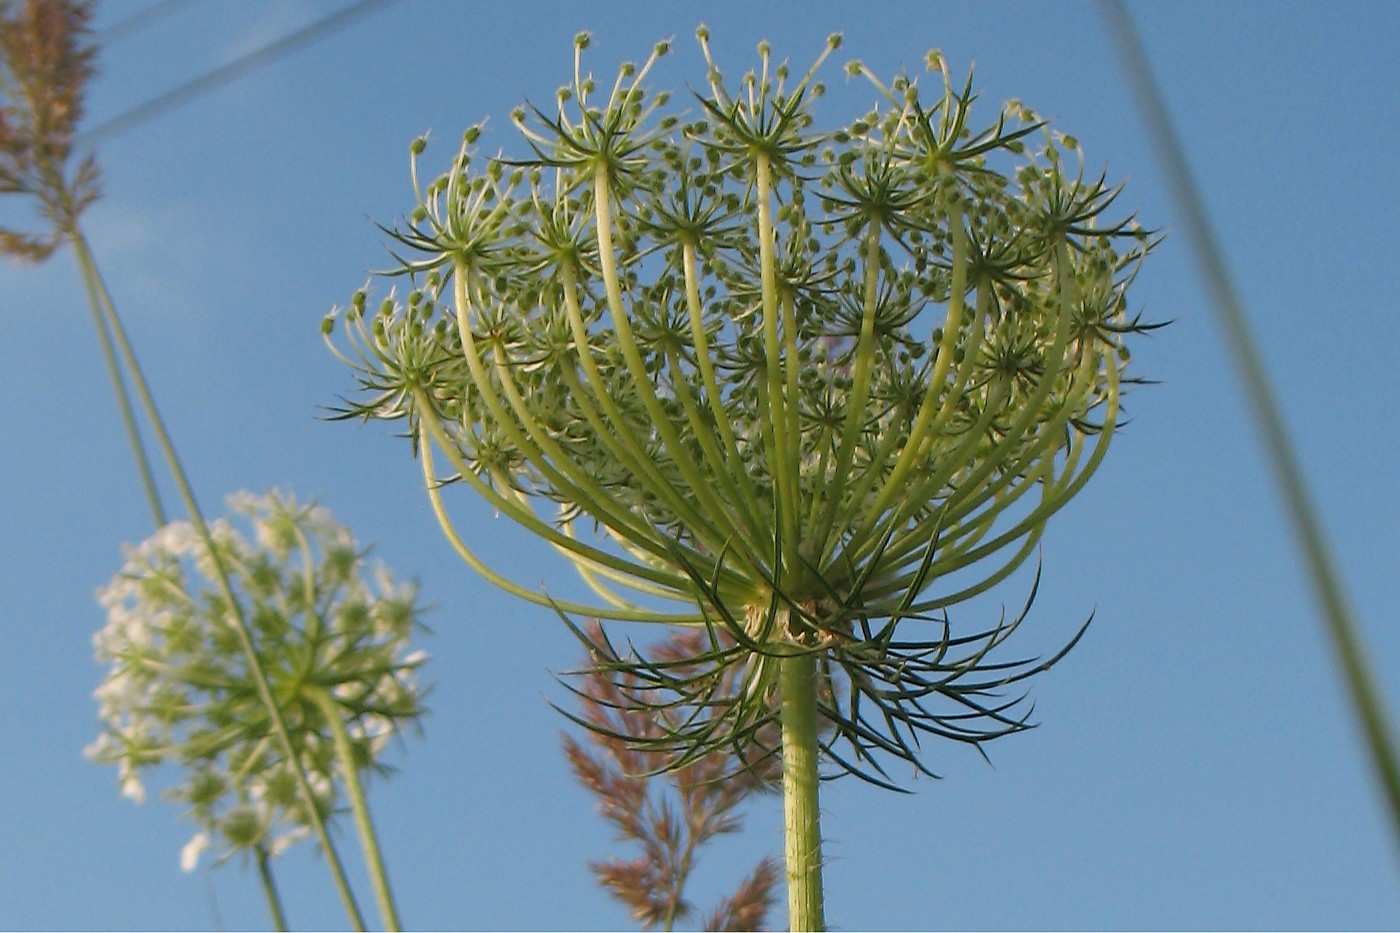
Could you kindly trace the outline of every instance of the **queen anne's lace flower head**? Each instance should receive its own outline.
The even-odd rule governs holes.
[[[323,818],[336,809],[340,776],[325,700],[329,696],[347,729],[359,770],[377,770],[389,739],[424,713],[417,673],[427,655],[408,646],[420,628],[416,586],[398,583],[382,565],[367,566],[365,551],[323,506],[299,504],[292,495],[241,492],[228,497],[235,520],[220,519],[209,526],[216,548],[212,556],[188,522],[171,522],[138,546],[126,548],[126,565],[97,596],[109,619],[94,639],[97,660],[110,668],[95,693],[104,730],[85,752],[96,761],[117,764],[123,794],[139,802],[145,798],[143,772],[173,780],[162,794],[181,803],[199,830],[180,855],[183,868],[192,868],[204,850],[221,845],[224,855],[257,847],[270,856],[307,833],[309,819],[230,622],[230,609],[215,582],[215,559],[226,569]]]
[[[573,78],[551,107],[523,106],[512,116],[524,143],[515,157],[480,158],[473,127],[448,173],[422,188],[415,168],[424,141],[412,145],[417,208],[393,234],[409,289],[375,304],[363,290],[323,328],[361,383],[344,416],[407,421],[433,505],[454,548],[490,579],[521,596],[572,614],[721,627],[731,641],[711,640],[716,666],[744,665],[754,703],[732,705],[721,720],[750,733],[770,711],[773,659],[813,652],[839,687],[826,695],[821,713],[854,753],[853,769],[871,765],[877,751],[916,761],[920,732],[975,742],[1025,725],[995,690],[1044,666],[990,660],[1014,621],[968,634],[949,625],[946,608],[986,591],[1033,555],[1048,519],[1086,484],[1118,426],[1132,335],[1148,329],[1130,310],[1126,291],[1154,239],[1130,218],[1108,218],[1118,190],[1086,172],[1078,144],[1014,101],[977,129],[971,80],[954,84],[942,55],[930,54],[928,75],[879,80],[857,61],[847,71],[875,87],[876,105],[842,127],[818,128],[819,68],[840,37],[800,76],[759,46],[760,65],[734,85],[715,63],[702,28],[708,87],[678,107],[644,84],[670,45],[599,83],[580,64],[587,35],[576,41]],[[466,485],[570,559],[599,599],[593,605],[540,594],[489,566],[452,524],[441,490]],[[718,678],[672,677],[664,665],[637,662],[648,681],[705,704]],[[714,735],[683,734],[675,747],[699,755]]]

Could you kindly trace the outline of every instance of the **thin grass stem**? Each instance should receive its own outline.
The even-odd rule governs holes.
[[[1368,751],[1390,813],[1396,841],[1400,845],[1400,763],[1386,703],[1368,662],[1366,648],[1334,559],[1258,349],[1250,331],[1245,311],[1207,213],[1203,198],[1191,174],[1185,151],[1168,113],[1161,89],[1151,71],[1141,41],[1122,0],[1100,0],[1099,4],[1153,142],[1200,268],[1284,501],[1284,507],[1309,574]]]
[[[326,689],[314,687],[307,689],[306,694],[321,711],[332,734],[335,750],[343,773],[347,798],[350,803],[366,864],[385,930],[397,931],[402,928],[393,897],[380,847],[367,804],[352,743],[343,719],[343,710]]]
[[[149,388],[111,297],[90,252],[85,249],[78,253],[84,276],[90,278],[102,309],[105,326],[109,329],[189,515],[191,523],[209,555],[222,596],[229,606],[229,622],[235,631],[261,699],[268,712],[280,747],[295,777],[299,792],[352,925],[357,930],[365,930],[363,919],[301,763],[248,628],[243,609],[234,592],[229,576]]]
[[[80,231],[75,228],[69,231],[69,238],[77,256],[81,276],[88,298],[94,325],[127,437],[133,453],[146,498],[156,527],[163,527],[168,521],[160,497],[149,459],[136,422],[132,403],[123,378],[113,345],[111,334],[104,320],[99,292],[99,282],[95,280],[96,267],[86,240]]]
[[[273,928],[280,933],[288,928],[281,899],[270,864],[271,859],[264,845],[260,844],[255,847],[256,858],[260,881],[268,906],[271,917]]]

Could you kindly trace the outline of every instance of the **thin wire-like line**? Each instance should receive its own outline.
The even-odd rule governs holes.
[[[353,20],[399,1],[395,0],[361,0],[255,50],[100,124],[80,136],[77,142],[78,147],[89,147],[127,131],[219,86],[227,83],[325,37],[346,26]]]
[[[149,6],[106,28],[97,35],[98,42],[104,46],[127,37],[183,6],[189,4],[193,0],[158,0]]]

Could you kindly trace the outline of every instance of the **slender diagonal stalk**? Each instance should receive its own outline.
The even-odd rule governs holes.
[[[161,501],[148,454],[138,428],[133,407],[115,350],[111,330],[104,315],[103,284],[89,246],[78,227],[72,226],[66,233],[75,251],[94,324],[110,380],[156,529],[168,524],[168,519]],[[259,876],[274,928],[280,931],[287,929],[284,910],[266,849],[260,845],[256,849]]]
[[[1244,309],[1188,163],[1183,146],[1166,109],[1161,89],[1151,72],[1139,37],[1122,0],[1100,0],[1100,9],[1107,22],[1158,153],[1168,185],[1182,215],[1183,222],[1250,405],[1306,566],[1378,779],[1391,814],[1396,841],[1400,844],[1400,762],[1386,703],[1369,664],[1367,652],[1300,465],[1247,320]]]
[[[286,931],[288,928],[280,896],[271,867],[270,858],[265,846],[259,844],[256,848],[256,858],[260,880],[268,905],[274,929],[278,931]]]
[[[95,279],[95,265],[85,239],[76,228],[69,231],[68,235],[78,259],[94,325],[122,420],[156,528],[167,524],[167,517],[161,502],[149,459],[137,425],[131,400],[116,356],[110,331],[105,321]]]
[[[342,865],[322,818],[313,792],[289,734],[282,711],[275,698],[225,567],[139,364],[108,290],[82,234],[78,232],[74,237],[80,266],[85,280],[101,306],[103,322],[111,334],[176,485],[193,527],[209,554],[222,595],[229,607],[229,621],[241,646],[260,697],[269,714],[278,743],[296,779],[298,789],[351,923],[356,930],[365,930],[365,925]]]
[[[352,744],[343,720],[344,712],[328,692],[321,688],[311,688],[306,693],[322,712],[332,733],[335,748],[345,780],[346,794],[349,800],[385,930],[397,931],[402,928],[390,887],[377,836],[375,832],[361,782]]]

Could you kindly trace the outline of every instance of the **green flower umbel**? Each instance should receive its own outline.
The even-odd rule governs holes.
[[[309,831],[309,817],[233,629],[211,557],[188,522],[174,522],[128,552],[124,569],[98,594],[109,621],[95,637],[97,659],[111,668],[96,693],[105,730],[87,751],[94,760],[117,764],[125,796],[144,800],[142,772],[159,765],[178,764],[183,778],[163,793],[182,804],[199,829],[181,860],[190,869],[204,847],[217,845],[225,856],[239,852],[272,855]],[[210,525],[217,553],[248,618],[253,640],[323,818],[333,813],[344,794],[358,795],[359,772],[376,769],[389,739],[424,713],[416,673],[427,655],[408,649],[410,639],[421,627],[415,587],[396,583],[383,567],[368,568],[353,536],[322,507],[298,504],[291,496],[242,493],[230,497],[230,506],[252,527],[252,542],[225,518]]]
[[[476,159],[474,128],[450,171],[423,190],[409,224],[394,232],[409,293],[374,306],[361,291],[344,314],[342,357],[355,368],[363,392],[344,409],[347,417],[407,419],[432,503],[451,542],[474,567],[520,596],[571,614],[721,627],[731,638],[711,640],[711,673],[634,658],[630,668],[689,703],[726,702],[724,716],[694,716],[671,737],[680,762],[720,742],[753,739],[766,721],[782,720],[785,781],[814,772],[817,744],[839,765],[881,781],[880,751],[915,762],[921,732],[973,742],[1024,727],[995,689],[1048,665],[988,660],[1016,623],[975,634],[953,630],[944,611],[1001,581],[1034,552],[1048,518],[1080,490],[1101,461],[1118,422],[1130,333],[1145,329],[1128,311],[1126,287],[1152,243],[1134,222],[1103,220],[1117,190],[1084,173],[1077,144],[1011,103],[982,131],[971,128],[972,85],[953,86],[941,55],[930,54],[933,94],[907,75],[884,85],[857,62],[848,71],[869,78],[879,98],[871,111],[834,132],[815,128],[816,65],[797,80],[760,45],[760,66],[730,92],[700,30],[710,90],[682,112],[642,86],[664,43],[642,67],[627,65],[602,95],[575,55],[574,76],[551,113],[529,106],[514,115],[527,148],[521,158]],[[601,598],[595,606],[554,599],[510,581],[483,563],[451,523],[441,491],[462,483],[567,556]],[[743,665],[749,685],[737,701],[711,694],[729,666]]]

